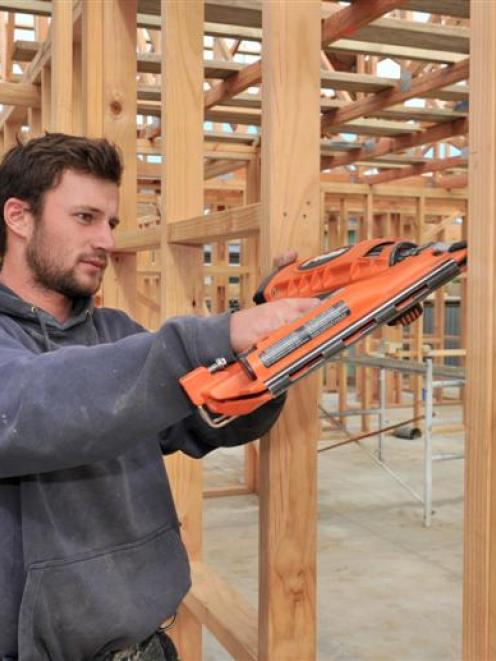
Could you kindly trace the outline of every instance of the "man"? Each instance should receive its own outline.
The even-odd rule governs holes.
[[[115,149],[106,141],[51,134],[11,149],[0,166],[0,370],[2,385],[0,393],[0,658],[27,661],[80,661],[88,659],[174,659],[170,641],[157,631],[162,623],[173,615],[190,586],[189,567],[161,455],[179,450],[198,458],[220,445],[238,445],[257,437],[271,427],[283,404],[275,401],[218,432],[201,422],[177,381],[179,377],[200,364],[208,365],[223,355],[228,361],[279,325],[297,318],[317,302],[312,300],[280,301],[235,313],[204,318],[184,316],[169,320],[155,333],[148,333],[121,311],[92,308],[92,295],[97,291],[114,246],[113,231],[118,224],[118,190],[122,167]]]

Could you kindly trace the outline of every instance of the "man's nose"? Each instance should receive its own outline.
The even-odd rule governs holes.
[[[99,249],[109,253],[113,251],[115,247],[115,239],[113,231],[108,222],[100,224],[98,231],[93,240],[93,246],[95,249]]]

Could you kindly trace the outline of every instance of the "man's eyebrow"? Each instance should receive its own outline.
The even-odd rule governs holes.
[[[81,210],[90,211],[94,213],[99,213],[99,214],[103,213],[101,209],[85,204],[74,204],[72,208],[75,209]]]
[[[75,204],[73,207],[74,210],[79,210],[91,212],[97,214],[102,214],[103,212],[101,209],[84,204]],[[110,221],[116,226],[121,223],[119,217],[115,216],[111,216]]]

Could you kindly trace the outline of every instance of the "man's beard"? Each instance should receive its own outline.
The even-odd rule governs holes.
[[[104,269],[102,269],[102,275],[94,285],[80,283],[76,276],[75,267],[64,269],[51,255],[50,247],[42,228],[42,221],[39,219],[26,251],[26,259],[34,278],[35,283],[45,289],[55,291],[70,299],[74,299],[91,296],[96,293],[100,285]],[[96,257],[106,263],[107,257],[100,250],[97,255],[81,255],[80,259]]]

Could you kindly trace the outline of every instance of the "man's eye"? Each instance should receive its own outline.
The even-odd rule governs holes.
[[[92,214],[84,212],[80,212],[76,214],[76,217],[81,221],[86,223],[91,222],[92,218]]]
[[[115,230],[119,224],[118,221],[109,221],[109,225],[111,229],[111,230]]]

